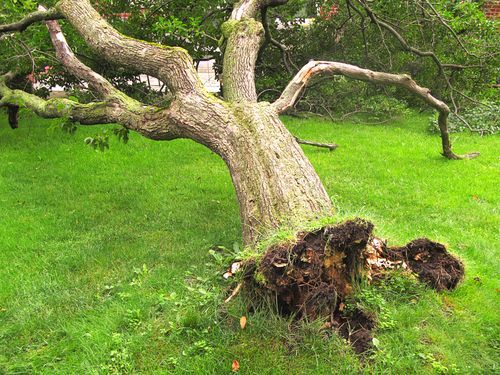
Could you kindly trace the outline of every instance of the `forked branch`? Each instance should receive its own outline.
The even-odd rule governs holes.
[[[59,10],[85,40],[95,53],[114,64],[135,70],[140,68],[140,72],[157,78],[166,83],[170,91],[177,94],[186,94],[204,91],[204,86],[198,76],[192,60],[187,51],[181,48],[158,45],[128,37],[120,33],[109,24],[92,6],[88,0],[61,0],[57,6]]]
[[[83,63],[77,58],[68,44],[59,24],[55,19],[50,21],[46,21],[46,25],[48,29],[51,40],[56,51],[56,57],[63,65],[68,72],[77,78],[88,83],[90,88],[108,101],[116,101],[129,106],[138,108],[142,105],[114,87],[110,82]],[[39,10],[44,10],[40,5]]]

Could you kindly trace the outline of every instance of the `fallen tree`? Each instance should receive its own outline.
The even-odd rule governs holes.
[[[150,139],[161,141],[182,138],[191,139],[207,147],[221,157],[229,168],[239,203],[245,245],[252,247],[271,233],[284,228],[299,231],[307,222],[333,215],[332,203],[317,174],[300,147],[296,138],[285,128],[279,116],[294,104],[311,79],[321,75],[339,75],[385,85],[396,85],[407,89],[439,111],[443,156],[452,159],[460,159],[452,150],[447,129],[448,106],[407,76],[376,72],[337,62],[312,61],[300,70],[275,103],[258,102],[255,86],[255,65],[265,32],[258,15],[268,7],[282,5],[287,0],[242,0],[235,3],[231,18],[221,27],[224,38],[224,98],[218,98],[207,92],[197,73],[192,60],[184,49],[156,44],[127,37],[117,31],[85,0],[61,0],[50,10],[43,9],[21,21],[0,27],[0,32],[22,31],[32,23],[42,21],[46,23],[58,59],[69,73],[88,84],[100,97],[99,101],[83,104],[63,98],[45,100],[9,85],[14,74],[8,71],[0,79],[0,106],[29,108],[44,118],[65,118],[82,125],[119,124]],[[292,246],[275,245],[259,255],[260,266],[252,269],[265,277],[265,288],[274,291],[288,311],[315,317],[326,312],[333,316],[339,311],[340,301],[351,292],[356,279],[370,276],[374,271],[366,268],[373,254],[372,225],[361,220],[335,227],[327,227],[318,232],[298,234]],[[127,68],[138,70],[165,82],[173,98],[167,107],[147,105],[133,99],[114,87],[110,82],[80,61],[71,50],[56,20],[61,18],[67,20],[101,58]],[[447,261],[438,262],[439,274],[451,274],[455,268],[462,270],[446,288],[453,288],[464,273],[460,263],[448,254],[441,245],[428,245],[424,246],[431,260],[442,257]],[[381,248],[376,256],[389,262],[401,262],[412,268],[413,260],[401,251],[396,255]]]

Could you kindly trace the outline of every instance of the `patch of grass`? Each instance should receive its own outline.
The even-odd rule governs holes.
[[[444,243],[466,263],[466,279],[455,292],[439,294],[425,288],[413,290],[411,300],[387,289],[373,291],[358,302],[382,311],[387,326],[375,333],[379,350],[363,368],[342,339],[320,333],[320,321],[293,325],[290,320],[277,317],[271,308],[250,313],[239,297],[225,309],[220,305],[229,284],[221,278],[222,265],[209,251],[215,244],[230,248],[241,239],[236,199],[225,164],[207,149],[188,141],[152,142],[133,134],[127,146],[110,137],[110,150],[100,154],[84,144],[84,140],[100,132],[98,128],[80,128],[74,136],[46,130],[58,121],[45,121],[24,114],[20,129],[11,131],[2,116],[0,126],[0,373],[15,374],[148,373],[211,374],[230,373],[232,360],[238,360],[243,374],[419,373],[493,373],[499,371],[498,262],[499,235],[498,160],[499,141],[497,136],[485,138],[463,134],[453,136],[457,152],[481,151],[480,159],[449,162],[440,156],[439,137],[426,132],[428,115],[417,115],[390,124],[374,126],[313,120],[284,119],[292,132],[302,138],[341,144],[334,153],[310,147],[304,149],[323,181],[342,217],[362,216],[375,222],[377,233],[390,239],[391,244],[403,244],[422,235]],[[248,315],[247,329],[239,329],[239,317]],[[394,280],[396,290],[412,288]]]

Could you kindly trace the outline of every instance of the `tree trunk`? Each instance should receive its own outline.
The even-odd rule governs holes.
[[[314,169],[293,136],[289,132],[280,120],[278,115],[268,103],[250,104],[234,105],[233,112],[236,123],[236,130],[231,140],[231,147],[222,155],[229,168],[239,201],[244,240],[245,244],[253,244],[271,231],[284,228],[295,228],[308,220],[331,215],[332,211],[331,201]]]

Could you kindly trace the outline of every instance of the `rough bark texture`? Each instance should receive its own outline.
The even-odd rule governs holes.
[[[279,229],[300,229],[305,222],[332,215],[332,204],[317,174],[300,147],[300,143],[335,149],[335,144],[321,144],[301,140],[291,135],[280,120],[279,115],[294,104],[311,79],[320,74],[339,74],[380,84],[398,85],[413,92],[439,111],[444,155],[450,158],[458,158],[452,152],[447,130],[448,107],[407,76],[375,72],[346,64],[333,62],[309,62],[295,77],[275,103],[257,103],[254,72],[257,57],[264,35],[264,28],[256,17],[268,7],[284,4],[288,0],[242,0],[236,3],[230,20],[224,24],[225,49],[223,70],[224,100],[208,93],[199,78],[189,55],[181,48],[162,46],[129,38],[117,32],[94,10],[88,0],[62,0],[50,12],[42,9],[23,20],[0,28],[0,32],[22,30],[34,22],[45,21],[59,61],[75,77],[88,83],[90,88],[99,94],[101,102],[82,104],[65,99],[44,100],[14,86],[14,73],[0,75],[0,106],[9,108],[11,126],[16,128],[18,107],[26,107],[46,118],[63,117],[85,125],[118,123],[151,139],[164,140],[187,138],[204,145],[221,157],[228,166],[238,198],[245,245],[254,245],[263,237]],[[361,310],[343,312],[344,301],[351,297],[356,283],[360,278],[375,279],[386,269],[400,268],[414,272],[422,280],[438,290],[453,289],[463,277],[463,267],[460,261],[449,254],[444,246],[425,239],[416,240],[401,248],[388,248],[385,243],[372,235],[373,224],[360,219],[307,233],[299,233],[295,243],[277,244],[244,265],[251,270],[249,279],[254,284],[261,275],[259,290],[271,291],[282,312],[310,318],[325,317],[330,328],[334,328],[352,344],[358,354],[372,348],[372,331],[377,321]],[[108,61],[158,78],[167,84],[173,98],[168,107],[147,106],[129,97],[75,57],[56,20],[62,16],[67,19],[84,38],[94,51]],[[241,284],[227,300],[228,301],[241,289]]]
[[[243,226],[244,238],[251,240],[258,239],[260,235],[282,227],[293,227],[307,220],[330,215],[332,211],[330,200],[319,178],[298,144],[282,123],[273,108],[267,103],[234,105],[233,110],[236,120],[237,128],[233,146],[224,157],[228,164],[238,197]]]
[[[257,102],[257,95],[255,85],[255,65],[262,38],[264,34],[264,30],[261,23],[251,19],[238,20],[232,19],[223,24],[223,30],[224,36],[227,40],[224,57],[224,71],[223,75],[224,83],[224,96],[228,101],[253,102]]]

